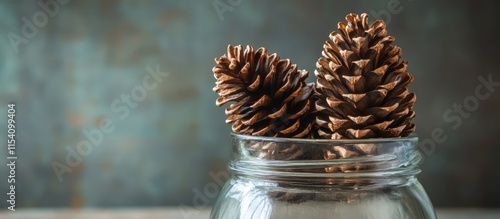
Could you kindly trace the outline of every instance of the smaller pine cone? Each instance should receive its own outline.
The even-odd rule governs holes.
[[[401,48],[391,45],[395,39],[387,34],[386,27],[383,21],[378,20],[368,26],[368,14],[357,15],[349,13],[346,17],[347,23],[340,22],[338,26],[339,32],[334,31],[330,35],[330,40],[326,42],[322,53],[323,57],[319,58],[316,65],[317,86],[315,90],[318,97],[315,107],[318,112],[316,122],[318,126],[318,135],[323,138],[334,139],[353,138],[351,139],[401,137],[407,136],[415,130],[415,126],[411,121],[416,115],[412,108],[416,99],[415,94],[408,91],[407,86],[414,79],[407,71],[407,62],[401,60]]]
[[[247,46],[244,51],[241,45],[233,47],[229,45],[227,49],[227,54],[215,59],[216,66],[212,69],[217,82],[213,90],[219,93],[219,97],[216,102],[217,107],[226,103],[233,102],[225,111],[227,116],[226,123],[232,123],[232,130],[237,133],[260,136],[307,138],[311,136],[311,130],[314,123],[314,117],[311,112],[314,108],[312,98],[314,86],[305,82],[309,72],[302,70],[297,70],[297,66],[287,59],[283,60],[276,54],[269,55],[265,48],[259,48],[256,52],[252,46]]]

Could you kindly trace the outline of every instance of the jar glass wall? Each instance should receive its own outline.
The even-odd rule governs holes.
[[[352,140],[297,139],[260,137],[232,134],[233,158],[229,166],[232,176],[221,191],[209,218],[216,219],[292,219],[297,218],[325,219],[329,218],[370,219],[394,218],[409,219],[436,219],[433,207],[422,186],[415,177],[421,170],[417,167],[421,157],[416,145],[418,140],[416,137]]]

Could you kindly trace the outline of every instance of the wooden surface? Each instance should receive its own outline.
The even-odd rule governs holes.
[[[146,219],[150,218],[154,219],[158,218],[165,219],[207,219],[209,215],[209,209],[198,210],[187,207],[181,208],[151,208],[129,209],[89,209],[81,210],[59,209],[21,209],[15,212],[0,211],[0,219],[28,219],[32,218],[43,219]],[[500,219],[500,209],[493,210],[483,209],[437,209],[438,219]]]

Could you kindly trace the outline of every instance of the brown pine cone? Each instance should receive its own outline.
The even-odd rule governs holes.
[[[265,48],[260,48],[256,51],[249,45],[244,51],[241,45],[233,47],[229,45],[227,49],[227,54],[215,59],[216,65],[212,70],[217,81],[213,91],[220,93],[215,105],[220,106],[229,102],[233,102],[225,111],[227,116],[226,123],[232,123],[232,130],[237,133],[250,135],[280,137],[307,138],[311,136],[311,130],[314,123],[314,116],[310,113],[314,109],[312,98],[314,84],[306,84],[305,80],[309,73],[304,70],[297,70],[297,66],[287,59],[283,60],[276,54],[269,55]]]
[[[335,139],[352,138],[350,139],[401,137],[407,136],[415,130],[415,126],[411,121],[415,115],[413,108],[416,97],[414,93],[409,93],[407,87],[409,83],[413,81],[413,77],[407,71],[407,62],[401,60],[401,48],[391,45],[394,41],[393,36],[388,36],[384,22],[379,19],[368,26],[368,15],[347,14],[346,18],[347,24],[342,22],[338,23],[339,32],[334,31],[330,35],[330,41],[326,42],[322,53],[323,57],[319,58],[316,65],[317,86],[315,90],[319,98],[315,105],[317,112],[316,123],[319,127],[317,131],[321,138]]]

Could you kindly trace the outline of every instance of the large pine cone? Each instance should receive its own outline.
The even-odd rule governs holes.
[[[259,48],[255,53],[253,47],[249,46],[243,51],[241,45],[233,47],[229,45],[227,49],[227,54],[215,59],[216,65],[213,69],[214,75],[217,80],[213,90],[219,93],[219,97],[216,102],[217,107],[229,102],[234,102],[225,111],[227,116],[226,123],[232,123],[232,130],[238,133],[250,135],[279,137],[306,138],[311,136],[311,130],[314,123],[314,118],[310,112],[314,109],[312,98],[314,84],[306,84],[305,80],[309,73],[304,70],[297,70],[297,66],[287,59],[283,60],[276,54],[269,55],[265,48]]]
[[[338,26],[339,32],[332,32],[329,37],[331,41],[326,42],[321,58],[317,62],[317,68],[315,72],[317,78],[317,86],[315,90],[319,97],[315,107],[318,112],[316,122],[319,127],[317,134],[323,138],[335,139],[352,138],[382,138],[407,136],[415,130],[415,126],[411,121],[415,115],[413,108],[416,97],[414,93],[409,93],[407,86],[414,79],[407,71],[407,62],[401,60],[401,48],[391,45],[395,39],[387,34],[385,23],[379,19],[369,26],[367,14],[358,15],[349,13],[346,17],[347,23],[340,22]]]

